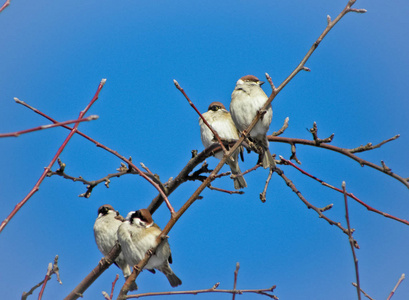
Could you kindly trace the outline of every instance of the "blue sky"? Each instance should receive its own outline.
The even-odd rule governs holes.
[[[176,176],[188,161],[192,149],[203,150],[196,114],[173,84],[175,78],[203,113],[213,100],[229,105],[231,93],[238,78],[251,73],[262,79],[267,71],[277,86],[290,74],[325,27],[327,13],[334,19],[347,1],[214,1],[143,2],[139,1],[13,1],[0,15],[0,131],[10,132],[47,124],[47,120],[14,103],[13,98],[17,97],[60,121],[74,119],[91,99],[101,79],[107,79],[99,99],[88,113],[99,115],[99,120],[80,124],[80,130],[137,163],[143,162],[164,181]],[[143,272],[137,281],[141,292],[211,288],[218,281],[223,289],[232,288],[236,261],[241,263],[237,289],[277,287],[275,294],[281,299],[355,299],[355,272],[348,237],[306,208],[279,176],[273,175],[264,204],[259,199],[268,172],[260,169],[245,176],[249,186],[243,195],[229,195],[207,189],[202,193],[203,199],[192,206],[169,233],[174,272],[184,281],[182,286],[172,289],[163,275]],[[408,4],[404,1],[373,1],[361,0],[354,7],[368,9],[366,15],[348,14],[326,37],[306,64],[312,71],[299,73],[273,102],[274,115],[270,133],[279,129],[286,117],[290,117],[290,126],[283,136],[310,139],[309,129],[316,120],[320,138],[336,133],[332,145],[351,148],[370,142],[375,144],[400,133],[400,139],[359,156],[378,164],[383,160],[397,174],[409,177],[409,140],[407,82],[409,77]],[[157,194],[156,190],[138,175],[111,179],[110,189],[98,185],[89,199],[79,198],[86,186],[56,177],[46,178],[39,190],[18,213],[0,235],[0,299],[15,299],[43,279],[49,262],[58,254],[62,286],[54,278],[48,283],[43,299],[60,299],[66,296],[98,262],[101,256],[95,244],[92,229],[99,205],[110,203],[124,216],[131,210],[147,207]],[[402,273],[409,273],[408,246],[408,227],[367,210],[350,200],[350,221],[361,249],[357,251],[362,288],[375,299],[385,299]],[[373,207],[404,219],[409,219],[409,191],[404,185],[384,174],[358,164],[339,154],[299,145],[296,150],[303,169],[339,188],[344,180],[348,190]],[[68,134],[66,129],[55,128],[14,138],[1,139],[0,216],[2,221],[31,189]],[[120,165],[120,160],[81,137],[75,135],[60,156],[68,174],[94,180],[114,172]],[[302,175],[291,167],[282,166],[283,170],[310,202],[319,207],[334,203],[334,208],[325,214],[346,226],[343,196]],[[118,269],[113,265],[85,292],[85,299],[103,299],[101,291],[109,291]],[[188,182],[169,197],[177,210],[198,186],[199,182]],[[164,205],[152,217],[162,228],[169,219],[169,211]],[[271,143],[271,152],[289,158],[291,154],[289,145]],[[396,300],[409,298],[409,283],[404,281],[392,298]],[[241,170],[251,168],[258,158],[253,154],[246,154]],[[230,299],[230,295],[183,296],[187,299]],[[219,187],[233,189],[232,180],[225,178],[213,183]],[[254,299],[262,296],[242,295],[236,299]],[[219,161],[209,157],[210,168]],[[268,95],[271,91],[267,83],[263,88]],[[120,278],[115,295],[124,283]]]

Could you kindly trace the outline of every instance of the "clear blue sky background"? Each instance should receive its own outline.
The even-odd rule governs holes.
[[[335,18],[348,1],[176,1],[24,1],[14,0],[0,15],[0,132],[10,132],[47,124],[46,120],[12,101],[17,97],[60,121],[74,119],[89,102],[102,78],[108,79],[98,101],[88,113],[100,115],[98,121],[80,124],[80,130],[136,162],[143,162],[164,181],[177,175],[190,158],[191,149],[203,150],[196,114],[172,83],[177,79],[202,112],[211,101],[221,101],[228,107],[236,80],[251,73],[261,78],[268,71],[277,86],[289,75],[325,27],[327,14]],[[184,282],[176,291],[209,288],[218,282],[223,289],[232,288],[235,263],[240,262],[238,289],[277,287],[275,294],[281,299],[356,299],[354,264],[347,236],[309,210],[276,174],[272,178],[264,205],[259,199],[268,171],[259,169],[245,177],[249,186],[243,195],[229,195],[207,189],[202,193],[203,199],[193,205],[170,232],[174,271]],[[374,144],[400,133],[402,138],[360,156],[378,164],[382,160],[398,174],[409,177],[409,141],[407,81],[409,77],[409,6],[407,1],[375,1],[361,0],[355,6],[368,9],[367,15],[348,14],[325,39],[307,63],[312,72],[301,72],[273,102],[274,116],[269,133],[280,129],[286,116],[290,116],[290,126],[283,136],[310,139],[309,129],[316,120],[321,138],[336,133],[332,145],[351,148],[370,142]],[[15,299],[43,279],[48,264],[58,253],[62,287],[53,278],[47,286],[43,299],[62,299],[98,264],[101,256],[95,244],[92,229],[99,205],[110,203],[123,214],[149,205],[158,192],[138,175],[112,179],[109,189],[98,185],[89,199],[79,198],[86,186],[57,177],[47,178],[38,191],[0,234],[0,299]],[[350,200],[350,220],[361,249],[357,251],[362,288],[375,299],[385,299],[402,273],[409,273],[408,227],[367,210]],[[349,191],[373,207],[405,219],[409,218],[409,191],[404,185],[390,177],[337,154],[307,146],[297,146],[297,155],[305,170],[338,187],[345,179]],[[4,219],[33,186],[67,135],[68,130],[58,128],[0,140],[0,220]],[[120,165],[120,160],[76,135],[61,155],[68,174],[94,180],[114,172]],[[346,226],[343,196],[302,175],[291,167],[282,168],[309,201],[320,208],[333,202],[334,208],[325,215]],[[173,290],[163,275],[143,272],[138,279],[140,292]],[[102,299],[101,290],[109,291],[118,269],[113,265],[85,292],[85,299]],[[191,181],[181,187],[169,197],[175,208],[179,208],[200,183]],[[409,280],[405,280],[396,292],[394,300],[409,299]],[[271,152],[290,158],[290,145],[270,144]],[[153,216],[162,228],[170,217],[164,205]],[[187,299],[230,299],[232,295],[183,296]],[[252,167],[258,158],[250,153],[241,165],[242,170]],[[232,180],[225,178],[214,183],[218,187],[233,188]],[[254,299],[262,296],[244,295],[236,299]],[[213,168],[218,161],[211,157],[208,162]],[[115,295],[124,282],[121,276]],[[264,88],[268,95],[271,91],[267,83]]]

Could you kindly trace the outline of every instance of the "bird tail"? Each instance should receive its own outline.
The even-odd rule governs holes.
[[[182,282],[174,273],[168,263],[167,263],[159,268],[158,268],[167,278],[169,282],[172,287],[176,287],[182,284]]]
[[[265,169],[273,167],[275,167],[275,163],[274,159],[271,154],[269,148],[269,143],[267,139],[267,137],[264,137],[266,138],[260,140],[259,143],[264,151],[263,151],[262,155],[264,156],[261,159],[263,168]]]
[[[241,189],[247,187],[247,184],[243,176],[242,175],[238,162],[238,158],[236,154],[235,160],[228,163],[230,168],[233,175],[239,175],[239,176],[234,178],[234,188],[237,189]]]
[[[275,162],[269,150],[269,148],[265,149],[264,152],[262,161],[262,165],[264,169],[265,169],[276,166],[275,165]]]

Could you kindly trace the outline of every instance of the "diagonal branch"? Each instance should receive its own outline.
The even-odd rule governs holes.
[[[405,274],[402,274],[397,283],[389,295],[387,299],[388,300],[390,300],[396,291],[396,290],[404,279],[405,279]]]
[[[360,282],[358,264],[358,260],[355,252],[356,242],[353,238],[352,235],[352,231],[350,225],[349,213],[348,208],[348,204],[347,200],[348,198],[346,190],[346,187],[345,180],[342,184],[343,193],[344,193],[345,210],[345,214],[348,230],[349,244],[350,242],[351,249],[353,256],[355,269],[356,277],[356,285],[357,290],[358,300],[361,300],[361,295]]]
[[[307,207],[308,209],[312,209],[318,214],[319,218],[321,218],[327,221],[330,225],[334,225],[343,231],[343,233],[347,234],[348,236],[349,231],[340,224],[342,223],[333,221],[323,214],[324,209],[320,209],[316,207],[306,200],[299,190],[296,187],[291,180],[286,177],[281,169],[277,168],[276,172],[286,183],[291,189]],[[358,243],[357,245],[356,240],[354,244],[356,248],[359,248]]]
[[[4,4],[3,4],[1,8],[0,6],[0,14],[8,5],[9,7],[10,1],[11,0],[6,0]]]
[[[361,287],[360,289],[361,293],[366,297],[371,300],[375,300],[367,294]],[[352,285],[355,287],[357,287],[357,284],[353,282]]]

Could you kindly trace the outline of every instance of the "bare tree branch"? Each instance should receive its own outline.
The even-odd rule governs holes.
[[[266,289],[256,289],[238,290],[236,289],[237,285],[237,281],[238,273],[240,267],[240,263],[236,263],[236,268],[234,272],[234,285],[233,290],[227,290],[217,289],[221,283],[216,283],[212,288],[208,289],[199,290],[183,291],[159,292],[146,293],[131,295],[127,295],[124,299],[138,298],[154,296],[177,295],[195,295],[205,293],[231,293],[233,300],[235,299],[236,294],[253,293],[263,295],[273,299],[279,300],[275,295],[271,294],[276,287],[275,285],[270,288]]]
[[[371,297],[366,293],[365,292],[361,287],[360,290],[364,295],[366,297],[371,300],[375,300]],[[355,287],[357,287],[357,284],[353,282],[352,285]]]
[[[52,265],[50,262],[47,269],[47,272],[45,276],[45,279],[43,280],[43,284],[40,292],[38,298],[38,300],[41,300],[46,286],[46,283],[51,279]]]
[[[361,300],[360,281],[359,275],[358,260],[355,252],[356,242],[353,238],[352,235],[352,231],[350,225],[349,213],[348,208],[348,204],[347,200],[348,198],[346,190],[346,187],[345,180],[342,184],[343,193],[344,193],[345,210],[345,214],[348,230],[348,235],[351,248],[353,256],[355,269],[356,276],[357,290],[358,300]]]
[[[240,267],[240,265],[238,261],[236,264],[236,268],[234,274],[234,283],[233,290],[236,291],[237,283],[238,272]],[[235,297],[236,293],[233,293],[232,300],[235,300]]]
[[[266,296],[273,299],[279,299],[274,295],[268,294],[268,292],[273,292],[276,286],[266,289],[255,289],[231,290],[217,289],[213,287],[209,289],[200,290],[186,291],[180,291],[162,292],[148,293],[132,295],[127,295],[124,299],[140,298],[144,297],[153,296],[180,295],[194,295],[206,293],[230,293],[234,295],[237,294],[252,293],[261,295]]]
[[[4,4],[3,4],[1,8],[0,6],[0,14],[8,5],[9,7],[10,1],[11,0],[6,0]]]
[[[351,153],[348,149],[342,148],[325,143],[317,144],[313,141],[309,140],[294,138],[277,137],[270,135],[267,137],[269,141],[274,142],[286,143],[292,145],[299,144],[318,147],[326,149],[337,152],[346,156],[358,162],[361,166],[365,166],[365,165],[382,172],[396,179],[404,184],[409,189],[409,178],[405,178],[392,172],[389,168],[385,169],[383,166],[379,166],[371,162],[365,160]]]
[[[336,222],[332,220],[327,217],[322,213],[323,209],[320,209],[316,207],[306,200],[299,190],[296,187],[291,180],[286,177],[281,169],[277,168],[276,172],[286,183],[292,190],[307,207],[308,209],[312,209],[317,213],[319,217],[327,221],[330,225],[334,225],[340,229],[346,234],[348,235],[348,229],[346,229],[342,226],[340,222]],[[355,240],[355,247],[359,249],[359,247]]]
[[[120,177],[124,175],[131,174],[139,174],[130,167],[126,167],[123,163],[120,168],[117,169],[119,172],[106,175],[102,178],[95,180],[90,181],[83,178],[82,176],[76,177],[66,174],[65,171],[66,164],[64,163],[58,158],[57,162],[59,163],[60,168],[55,171],[49,171],[47,175],[48,177],[55,176],[60,176],[66,179],[71,180],[75,182],[80,182],[87,186],[87,191],[79,195],[79,197],[89,198],[94,188],[99,184],[104,183],[107,188],[109,189],[110,179],[114,177]],[[148,176],[150,174],[145,174]]]
[[[266,202],[266,195],[268,186],[272,176],[273,171],[274,173],[274,168],[270,168],[268,177],[267,177],[264,189],[262,193],[260,193],[260,199],[263,203]]]
[[[390,300],[396,291],[396,290],[404,279],[405,279],[405,274],[403,273],[399,279],[397,283],[389,295],[387,299],[388,300]]]
[[[103,291],[102,293],[105,298],[105,299],[110,300],[114,299],[113,298],[113,294],[116,283],[118,281],[119,277],[119,275],[117,274],[114,281],[112,282],[112,286],[110,295],[109,295],[105,292]]]
[[[62,122],[46,125],[39,126],[32,128],[10,133],[6,133],[0,134],[0,138],[11,137],[17,137],[23,134],[29,133],[42,130],[61,126],[69,124],[90,121],[98,119],[98,116],[94,115],[93,115],[86,118],[79,119]]]
[[[396,139],[400,137],[400,135],[398,134],[393,137],[383,141],[380,143],[374,146],[373,147],[372,143],[368,143],[365,145],[364,146],[362,145],[358,147],[351,149],[346,149],[351,153],[355,153],[362,152],[375,149],[380,147],[385,144]]]
[[[282,127],[283,128],[280,128],[277,132],[273,132],[272,135],[274,136],[278,136],[284,133],[284,131],[288,128],[289,124],[288,126],[289,122],[289,117],[286,117],[286,118]]]
[[[318,138],[318,130],[316,122],[313,123],[313,128],[309,129],[309,132],[311,132],[313,136],[313,138],[316,144],[319,145],[322,143],[330,143],[333,139],[335,134],[333,133],[330,137],[323,139]]]
[[[44,170],[42,174],[35,185],[29,193],[25,197],[22,201],[18,203],[6,219],[1,223],[0,228],[0,234],[2,231],[8,223],[26,202],[30,199],[32,195],[38,191],[40,185],[55,162],[60,155],[71,138],[77,130],[79,123],[77,122],[71,130],[69,134],[49,164]],[[100,92],[106,81],[106,79],[102,79],[94,96],[89,103],[79,115],[78,119],[82,119],[86,112],[88,111],[98,98]]]
[[[49,263],[47,271],[47,273],[44,280],[43,280],[39,283],[31,288],[28,292],[23,292],[21,300],[26,300],[28,296],[32,294],[34,290],[41,286],[42,286],[38,299],[41,299],[43,293],[45,288],[45,286],[48,280],[50,280],[52,275],[56,273],[57,279],[57,280],[61,285],[62,283],[60,277],[58,263],[58,255],[56,255],[54,259],[54,263],[53,264]]]

